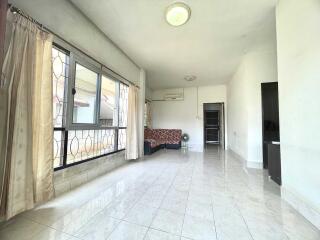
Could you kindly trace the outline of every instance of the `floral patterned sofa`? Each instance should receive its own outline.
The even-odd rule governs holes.
[[[157,150],[165,148],[170,149],[180,149],[181,147],[181,140],[182,130],[176,129],[152,129],[146,128],[144,131],[144,154],[149,155],[157,151]]]

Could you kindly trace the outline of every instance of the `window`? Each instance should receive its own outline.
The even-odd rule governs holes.
[[[119,111],[119,126],[122,127],[127,127],[127,120],[128,102],[128,94],[129,90],[128,86],[122,83],[120,83],[120,88]]]
[[[102,71],[99,67],[93,66],[85,61],[85,57],[82,58],[55,45],[52,50],[53,88],[53,107],[54,129],[54,167],[56,170],[84,162],[125,149],[126,145],[126,137],[128,98],[128,86],[115,78],[110,76]]]
[[[75,73],[75,86],[73,90],[73,123],[84,123],[91,124],[95,123],[96,109],[97,84],[98,78],[98,74],[77,63],[76,62]]]
[[[66,106],[65,97],[66,84],[69,79],[68,68],[69,70],[69,54],[66,52],[55,47],[53,47],[52,52],[52,71],[53,77],[52,75],[53,83],[53,115],[54,137],[54,142],[53,140],[54,148],[54,169],[62,165],[64,140],[64,130],[63,126],[65,125],[65,114]]]
[[[100,116],[99,121],[102,126],[117,126],[118,120],[117,122],[118,115],[116,103],[116,95],[118,95],[117,90],[118,83],[111,79],[110,79],[103,75],[102,77],[101,84],[100,105]]]
[[[65,105],[64,98],[65,100],[65,85],[69,78],[68,76],[69,58],[68,54],[54,47],[52,50],[52,55],[53,83],[53,113],[54,127],[62,127],[63,123],[63,121],[62,123]]]
[[[144,109],[144,127],[147,127],[149,125],[147,124],[148,118],[148,106],[147,102],[145,102]]]
[[[145,102],[144,115],[144,125],[145,127],[149,127],[150,129],[151,125],[151,105],[149,101],[147,101]]]
[[[127,121],[128,101],[128,97],[129,87],[126,85],[122,83],[120,83],[119,88],[119,131],[118,144],[119,150],[122,149],[124,149],[126,145],[126,133]]]

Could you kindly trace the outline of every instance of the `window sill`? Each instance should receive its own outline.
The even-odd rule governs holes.
[[[87,162],[91,161],[107,156],[124,151],[126,150],[124,149],[120,149],[122,150],[119,150],[105,154],[97,156],[90,158],[80,161],[68,164],[67,165],[55,168],[54,169],[55,172],[61,170],[74,166]]]

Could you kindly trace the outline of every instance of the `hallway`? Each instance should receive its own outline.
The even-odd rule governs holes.
[[[203,153],[187,152],[171,150],[162,150],[139,162],[132,162],[81,187],[35,209],[20,215],[0,226],[0,240],[9,240],[40,239],[47,240],[69,239],[98,240],[102,239],[119,240],[125,239],[136,240],[207,240],[211,239],[226,240],[282,240],[286,239],[303,240],[315,240],[320,239],[320,233],[311,224],[280,198],[280,188],[275,184],[268,180],[267,176],[262,170],[248,169],[233,155],[218,148],[210,148]]]

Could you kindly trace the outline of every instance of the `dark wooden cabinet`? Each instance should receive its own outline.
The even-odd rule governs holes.
[[[269,83],[262,83],[261,86],[262,108],[262,131],[263,153],[263,165],[265,169],[268,169],[268,152],[267,147],[269,142],[276,141],[280,141],[279,126],[279,115],[278,92],[278,82],[271,82]]]
[[[268,143],[267,148],[268,155],[267,153],[268,161],[268,167],[269,175],[273,181],[274,181],[280,185],[281,185],[282,181],[281,180],[281,164],[280,147],[280,143],[274,143],[270,142],[272,143]]]
[[[281,186],[281,169],[280,146],[280,141],[279,118],[279,114],[278,91],[278,82],[271,82],[269,83],[261,83],[262,109],[262,132],[263,154],[263,167],[268,170],[270,178]]]

